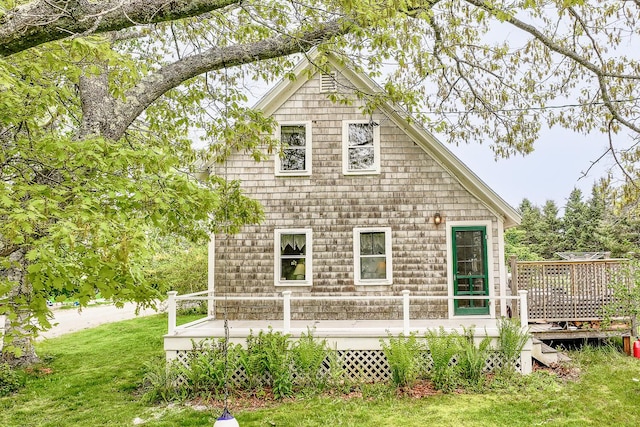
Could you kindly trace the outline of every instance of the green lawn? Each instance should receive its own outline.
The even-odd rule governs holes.
[[[582,372],[579,380],[562,383],[552,380],[548,374],[537,373],[527,380],[490,393],[438,395],[418,399],[394,397],[375,388],[363,398],[344,399],[340,397],[303,398],[271,408],[254,411],[236,411],[235,415],[242,427],[256,426],[396,426],[407,427],[431,425],[446,426],[527,426],[538,425],[561,426],[635,426],[640,418],[640,368],[640,360],[606,352],[587,351],[575,356]],[[146,361],[163,357],[161,338],[166,329],[166,317],[158,315],[103,326],[39,343],[38,352],[51,372],[28,376],[26,388],[16,395],[0,399],[0,426],[133,426],[136,419],[145,426],[212,426],[218,413],[214,411],[198,411],[181,405],[152,407],[139,402],[137,393]]]

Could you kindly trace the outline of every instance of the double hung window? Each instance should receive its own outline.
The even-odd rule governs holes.
[[[345,121],[343,124],[343,173],[348,175],[353,174],[375,174],[380,173],[380,134],[379,123],[372,121]]]
[[[312,234],[310,229],[285,229],[281,230],[275,230],[275,283],[278,285],[311,285],[312,275]]]
[[[392,283],[391,229],[389,228],[356,228],[354,231],[354,254],[355,266],[354,277],[356,285],[386,285]]]
[[[303,122],[301,123],[284,123],[279,125],[279,138],[283,147],[282,154],[276,157],[276,175],[285,176],[298,176],[311,175],[311,150],[312,146],[311,141],[311,122]]]

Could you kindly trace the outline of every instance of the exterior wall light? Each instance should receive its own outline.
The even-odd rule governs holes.
[[[433,219],[434,223],[436,226],[440,224],[441,224],[442,220],[441,214],[438,212],[437,211],[434,215]]]

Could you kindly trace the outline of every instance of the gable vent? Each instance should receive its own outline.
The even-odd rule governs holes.
[[[320,93],[334,92],[338,91],[337,90],[337,86],[336,75],[335,71],[330,73],[322,73],[320,80]]]

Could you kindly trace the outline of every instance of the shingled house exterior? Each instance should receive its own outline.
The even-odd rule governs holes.
[[[168,359],[187,347],[187,340],[213,332],[213,323],[224,315],[233,325],[256,329],[258,325],[285,320],[285,330],[293,324],[321,326],[327,321],[353,329],[355,323],[379,326],[382,337],[386,327],[409,316],[413,324],[425,320],[430,325],[483,325],[495,328],[495,319],[507,314],[507,273],[504,258],[504,229],[519,224],[520,215],[485,184],[428,131],[415,124],[401,109],[386,103],[365,117],[361,111],[363,103],[354,96],[350,105],[330,101],[330,95],[337,91],[342,95],[358,92],[374,94],[380,90],[370,78],[340,65],[340,61],[330,55],[331,73],[309,72],[314,66],[304,59],[293,72],[298,78],[277,83],[256,106],[279,123],[275,136],[287,144],[283,157],[275,156],[261,163],[241,154],[234,155],[225,166],[210,164],[210,172],[240,180],[246,195],[260,201],[266,214],[263,224],[243,228],[239,235],[213,237],[209,251],[209,289],[205,296],[214,296],[207,322],[196,323],[180,329],[171,326],[165,341]],[[394,299],[402,296],[411,298],[410,314]],[[282,295],[297,300],[289,306],[282,305]],[[197,328],[203,328],[202,334],[192,335]]]

